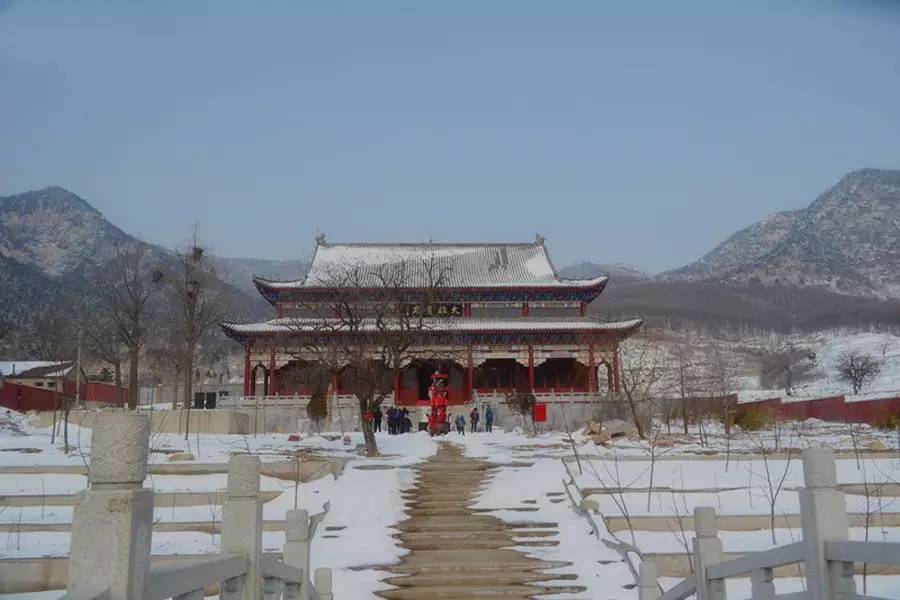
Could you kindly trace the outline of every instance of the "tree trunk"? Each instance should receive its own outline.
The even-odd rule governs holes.
[[[632,393],[626,390],[625,394],[628,401],[634,424],[640,439],[645,439],[642,423],[639,417],[636,404]]]
[[[683,427],[684,433],[686,436],[689,432],[688,419],[687,400],[683,394],[681,399],[682,403],[682,407]]]
[[[114,379],[116,387],[117,393],[117,399],[120,406],[124,405],[124,401],[122,389],[121,364],[122,362],[118,361],[114,363]]]
[[[172,409],[173,410],[177,410],[178,402],[178,397],[180,386],[180,379],[182,375],[180,366],[177,366],[175,370],[173,381]]]
[[[366,419],[366,415],[369,409],[369,401],[359,398],[360,414],[360,419],[361,429],[363,433],[366,450],[367,457],[375,457],[379,455],[374,432],[373,422]]]
[[[372,422],[366,422],[361,416],[362,426],[362,431],[363,431],[367,457],[376,457],[379,455]]]
[[[192,401],[192,391],[194,364],[193,348],[185,354],[184,360],[183,397],[183,409],[185,412],[185,440],[188,440],[188,436],[190,431],[190,413]]]
[[[63,413],[64,422],[63,426],[64,438],[64,453],[68,453],[69,449],[69,445],[68,428],[69,418],[71,403],[68,399],[64,397],[63,400],[64,404]]]
[[[129,350],[129,376],[128,399],[128,407],[133,410],[137,408],[138,404],[138,396],[139,392],[138,381],[138,372],[140,348],[133,345]]]

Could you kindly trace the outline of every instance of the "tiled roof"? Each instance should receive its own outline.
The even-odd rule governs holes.
[[[490,244],[408,243],[378,244],[355,243],[339,244],[319,242],[309,271],[305,279],[292,281],[275,281],[259,278],[255,280],[272,290],[304,288],[338,287],[344,285],[375,288],[384,286],[386,278],[409,288],[514,288],[518,287],[557,288],[587,288],[599,286],[606,282],[605,276],[580,281],[558,277],[541,237],[534,243]]]
[[[73,362],[44,361],[29,361],[0,361],[0,374],[7,378],[45,378],[62,377],[67,376],[74,366]]]
[[[606,322],[590,317],[550,318],[456,318],[428,319],[424,321],[423,331],[464,333],[475,332],[575,331],[626,332],[634,330],[641,326],[643,320],[637,319],[618,322]],[[341,331],[342,325],[339,319],[320,319],[282,318],[254,324],[222,324],[224,330],[238,334],[265,334],[319,332],[328,333]],[[375,331],[375,322],[362,324],[359,330]]]

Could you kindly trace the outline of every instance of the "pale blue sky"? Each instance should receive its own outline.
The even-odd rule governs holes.
[[[173,245],[187,237],[195,218],[216,250],[225,255],[285,258],[309,254],[317,229],[337,240],[529,241],[538,230],[547,238],[558,266],[578,260],[627,261],[656,271],[694,260],[733,231],[774,211],[804,206],[847,171],[864,166],[900,169],[900,3],[883,0],[708,0],[684,2],[369,1],[277,2],[12,2],[0,0],[0,196],[58,183],[88,199],[117,225],[152,242]]]

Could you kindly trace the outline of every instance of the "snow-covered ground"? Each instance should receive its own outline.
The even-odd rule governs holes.
[[[896,450],[896,437],[866,427],[850,435],[846,427],[809,421],[790,431],[735,434],[730,444],[733,455],[726,463],[723,455],[703,456],[725,450],[723,432],[710,425],[710,446],[702,447],[693,433],[669,448],[658,448],[650,492],[650,443],[623,439],[608,447],[596,446],[578,432],[571,441],[559,432],[531,436],[519,431],[447,436],[437,441],[422,433],[401,436],[377,435],[382,457],[368,459],[360,453],[361,434],[352,433],[349,447],[337,436],[316,436],[289,443],[287,436],[274,434],[255,437],[202,435],[187,442],[178,436],[155,436],[151,446],[157,450],[193,452],[196,462],[224,464],[231,453],[252,451],[266,460],[281,460],[300,447],[316,455],[348,458],[344,472],[300,484],[296,491],[297,506],[317,514],[330,506],[313,542],[312,565],[333,567],[336,595],[340,598],[373,598],[386,574],[381,568],[398,561],[404,551],[393,536],[395,525],[406,517],[401,492],[416,484],[414,466],[435,453],[439,443],[461,444],[467,456],[482,458],[498,466],[474,507],[489,509],[501,520],[556,523],[558,546],[523,546],[516,549],[534,557],[570,564],[555,572],[575,575],[577,579],[560,583],[586,586],[587,592],[576,597],[636,599],[632,576],[619,554],[593,535],[587,519],[574,511],[562,485],[572,472],[580,489],[592,489],[602,516],[615,517],[622,514],[616,500],[624,500],[632,517],[689,514],[695,506],[711,505],[724,515],[768,515],[766,468],[784,484],[775,504],[777,517],[798,512],[796,488],[802,486],[802,463],[797,455],[787,460],[783,452],[761,459],[759,448],[825,446],[848,450],[874,442]],[[49,430],[33,428],[21,415],[0,414],[0,495],[72,494],[86,487],[86,478],[81,474],[3,472],[3,466],[28,465],[52,469],[67,466],[85,466],[91,430],[72,427],[69,434],[82,446],[66,455],[59,439],[51,443]],[[70,536],[66,531],[17,531],[16,524],[67,524],[72,520],[72,506],[0,506],[0,558],[66,555]],[[151,475],[144,484],[160,492],[210,492],[210,502],[196,506],[156,506],[153,519],[160,523],[220,521],[222,513],[213,493],[226,487],[225,473],[193,475]],[[840,483],[900,481],[900,458],[884,452],[876,456],[841,455],[837,463]],[[217,553],[220,535],[194,531],[157,531],[152,538],[154,554]],[[263,475],[261,489],[281,493],[263,507],[265,520],[282,520],[295,501],[295,483]],[[771,533],[767,530],[720,532],[727,551],[763,550],[772,546]],[[646,531],[636,527],[634,541],[639,548],[659,552],[682,552],[677,536],[670,531]],[[900,587],[900,577],[870,577],[870,590],[888,597]],[[900,541],[900,527],[870,527],[869,539]],[[285,541],[283,532],[264,532],[264,549],[279,551]],[[796,539],[800,533],[781,522],[775,532],[779,545]],[[875,511],[900,512],[900,503],[887,493]],[[847,495],[850,512],[865,512],[865,496]],[[779,579],[779,591],[795,589],[800,580]],[[573,440],[582,462],[582,474],[573,460]],[[851,530],[852,539],[864,539],[866,530],[856,527]],[[598,516],[601,538],[614,539]],[[169,454],[153,453],[154,462],[167,462]],[[602,492],[609,487],[625,487],[619,495]],[[728,583],[737,598],[743,582]],[[631,542],[629,532],[617,531],[616,537]],[[8,596],[34,600],[51,596]]]

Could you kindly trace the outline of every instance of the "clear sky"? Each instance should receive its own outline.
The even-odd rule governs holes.
[[[195,218],[208,242],[223,255],[286,258],[309,255],[318,230],[334,241],[525,241],[542,232],[559,266],[581,259],[630,262],[655,271],[693,261],[735,230],[774,211],[805,206],[847,171],[863,166],[900,168],[900,2],[884,0],[692,0],[688,2],[466,1],[183,2],[41,2],[0,0],[0,195],[59,184],[86,198],[122,229],[153,242],[172,246],[189,236]]]

